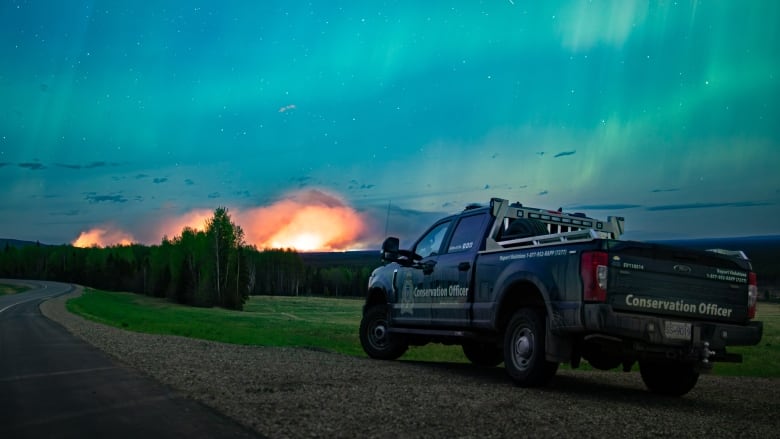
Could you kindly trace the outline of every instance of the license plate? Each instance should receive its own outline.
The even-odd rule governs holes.
[[[678,340],[691,340],[691,329],[692,325],[689,323],[669,321],[664,321],[664,334],[665,338],[669,339]]]

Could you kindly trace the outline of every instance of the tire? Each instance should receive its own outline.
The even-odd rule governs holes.
[[[477,366],[486,367],[495,367],[504,361],[503,355],[504,355],[503,349],[491,344],[474,342],[467,342],[462,345],[464,354],[471,363]]]
[[[695,371],[692,364],[667,362],[641,361],[639,363],[641,376],[647,388],[654,393],[667,396],[681,396],[687,393],[694,388],[698,380],[699,373]]]
[[[534,387],[546,385],[556,372],[558,368],[558,363],[547,361],[545,357],[545,343],[546,333],[545,322],[543,313],[535,309],[525,308],[517,311],[510,320],[506,328],[504,339],[504,363],[508,374],[516,385],[524,387]]]
[[[368,356],[372,358],[386,360],[395,360],[405,353],[408,348],[408,344],[403,337],[395,336],[391,335],[388,330],[389,325],[387,315],[386,306],[381,305],[377,305],[368,309],[365,313],[361,321],[360,328],[360,341],[363,349]]]
[[[534,219],[518,218],[512,222],[504,233],[505,236],[501,239],[507,240],[525,238],[536,236],[546,235],[550,233],[548,230],[546,225],[540,221]]]

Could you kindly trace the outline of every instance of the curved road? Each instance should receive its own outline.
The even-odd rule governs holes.
[[[70,438],[97,437],[128,438],[151,437],[186,437],[190,439],[218,437],[248,438],[257,436],[225,417],[127,367],[66,331],[63,327],[44,317],[39,310],[39,304],[48,298],[70,292],[73,286],[53,282],[0,280],[0,283],[28,284],[32,289],[24,293],[0,296],[0,439],[49,437]]]

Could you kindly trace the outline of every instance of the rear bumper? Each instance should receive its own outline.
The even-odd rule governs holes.
[[[648,345],[665,346],[672,348],[697,347],[707,343],[710,349],[717,351],[725,351],[726,346],[746,346],[755,345],[760,342],[763,331],[763,322],[750,322],[746,325],[738,325],[715,322],[707,322],[688,320],[682,318],[645,315],[616,312],[612,310],[611,306],[602,304],[584,304],[583,309],[583,322],[587,332],[596,333],[641,342]],[[687,340],[670,339],[664,335],[664,324],[668,321],[691,323],[691,338]]]

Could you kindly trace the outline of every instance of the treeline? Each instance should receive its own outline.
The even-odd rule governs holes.
[[[111,291],[125,291],[165,298],[178,303],[205,307],[218,306],[230,309],[242,309],[248,295],[303,295],[356,296],[365,295],[369,275],[375,265],[348,265],[324,267],[305,264],[300,254],[290,249],[259,250],[245,243],[243,229],[232,222],[226,208],[218,208],[207,222],[205,231],[198,231],[188,228],[172,239],[164,238],[160,245],[147,246],[139,245],[81,248],[68,245],[55,246],[33,245],[17,248],[6,243],[0,255],[0,277],[49,280],[80,284]]]

